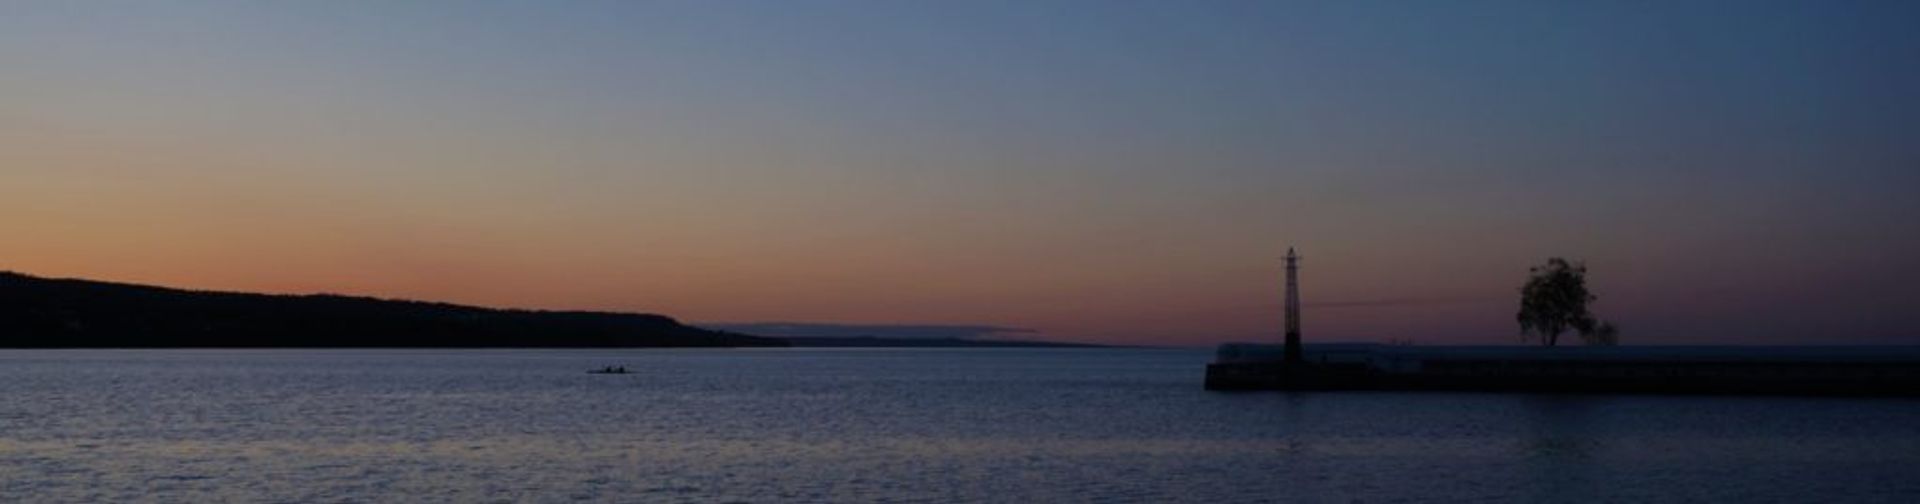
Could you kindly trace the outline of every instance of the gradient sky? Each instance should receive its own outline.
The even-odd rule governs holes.
[[[1516,343],[1517,290],[1529,265],[1558,254],[1588,261],[1600,316],[1618,321],[1626,343],[1920,343],[1920,1],[1540,2],[1096,2],[164,2],[0,1],[0,270],[227,290],[347,293],[521,307],[653,311],[691,321],[951,324],[1034,329],[1023,337],[1122,343],[1194,344],[1277,338],[1281,256],[1290,244],[1301,248],[1309,341],[1410,339],[1422,343]]]

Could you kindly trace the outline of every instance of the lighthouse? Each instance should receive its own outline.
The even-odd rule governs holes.
[[[1298,282],[1298,262],[1300,258],[1291,246],[1285,258],[1286,282],[1285,280],[1284,331],[1285,338],[1284,355],[1285,362],[1290,365],[1296,365],[1303,362],[1300,325],[1300,302]]]

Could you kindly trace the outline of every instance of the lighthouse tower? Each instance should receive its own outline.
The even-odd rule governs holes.
[[[1286,363],[1290,365],[1300,364],[1303,360],[1301,341],[1300,320],[1300,301],[1298,283],[1298,262],[1300,258],[1291,246],[1285,258],[1286,279],[1285,292],[1285,337],[1284,358]]]

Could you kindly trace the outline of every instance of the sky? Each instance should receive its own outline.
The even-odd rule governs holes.
[[[1026,339],[1191,346],[1279,339],[1283,254],[1299,248],[1307,341],[1517,344],[1515,313],[1528,266],[1558,255],[1587,262],[1597,315],[1617,323],[1624,344],[1920,343],[1920,2],[1154,1],[82,2],[0,1],[0,269],[37,275],[280,293],[328,292],[512,307],[660,312],[689,322],[996,328]]]

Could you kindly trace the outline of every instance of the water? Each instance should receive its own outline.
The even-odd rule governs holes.
[[[893,502],[1624,501],[1787,501],[1920,502],[1920,400],[1351,393],[1208,393],[1200,388],[1205,352],[1132,350],[796,350],[280,350],[0,351],[0,502],[160,501]],[[587,375],[585,369],[625,364],[634,375]]]

